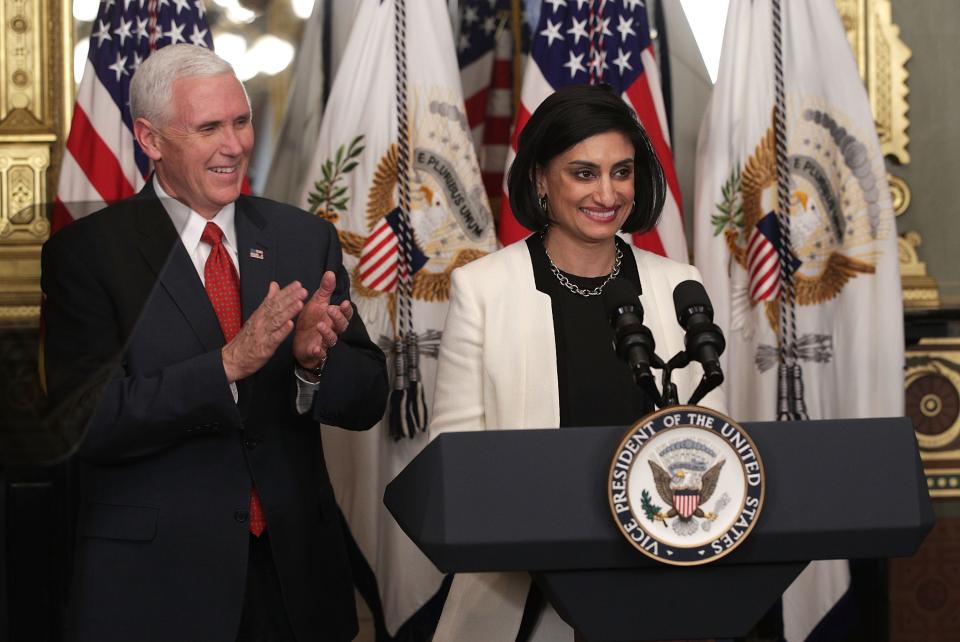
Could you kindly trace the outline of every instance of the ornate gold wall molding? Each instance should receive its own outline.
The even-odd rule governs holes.
[[[877,128],[883,154],[891,156],[902,164],[910,163],[908,126],[908,81],[909,74],[905,65],[913,53],[900,37],[900,29],[893,21],[891,0],[835,0],[856,58],[860,73],[866,85]]]
[[[889,159],[900,164],[909,164],[908,72],[905,65],[913,53],[900,37],[900,28],[894,23],[891,0],[835,0],[839,12],[858,65],[859,72],[865,83],[883,154]],[[908,308],[935,308],[940,306],[937,281],[927,274],[925,264],[919,260],[916,248],[920,245],[920,236],[913,232],[900,236],[900,255],[904,306]],[[911,190],[906,180],[888,173],[893,203],[897,216],[904,214],[911,204]]]
[[[901,235],[898,239],[899,262],[903,289],[903,301],[905,309],[934,309],[940,307],[939,291],[936,280],[927,274],[926,264],[919,259],[917,249],[923,242],[918,232],[911,231]]]
[[[891,192],[893,208],[896,216],[900,216],[906,212],[910,205],[912,200],[912,192],[905,180],[895,175],[887,173],[887,177]]]
[[[50,164],[50,148],[48,144],[8,144],[0,145],[0,194],[4,195],[0,207],[0,247],[19,244],[41,244],[49,234],[49,226],[44,205],[47,201],[46,173]]]
[[[72,50],[72,0],[0,0],[0,324],[36,325],[38,318],[40,296],[39,277],[40,247],[49,234],[49,221],[46,205],[55,193],[56,178],[73,103]]]

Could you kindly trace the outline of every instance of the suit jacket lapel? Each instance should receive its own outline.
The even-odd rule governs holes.
[[[152,188],[152,180],[148,180],[144,188],[130,203],[137,220],[136,226],[139,233],[138,244],[141,253],[158,278],[159,282],[176,304],[206,350],[215,350],[224,344],[224,338],[214,311],[205,290],[169,216]]]
[[[270,281],[275,280],[277,244],[270,236],[266,217],[264,217],[247,197],[241,196],[236,203],[235,221],[240,279],[242,316],[244,323],[262,302],[267,293]],[[253,406],[257,374],[238,383],[239,395],[239,411],[244,418],[248,417]]]
[[[247,197],[241,196],[236,203],[235,223],[237,234],[242,311],[242,317],[245,322],[261,303],[267,293],[270,281],[275,280],[277,243],[270,235],[266,217],[261,214]]]

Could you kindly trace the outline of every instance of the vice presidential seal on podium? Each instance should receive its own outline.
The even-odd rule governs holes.
[[[755,444],[743,428],[730,418],[707,408],[695,406],[676,406],[663,409],[636,422],[626,433],[616,449],[610,466],[607,486],[610,508],[617,526],[628,542],[644,554],[667,564],[686,566],[710,563],[728,554],[745,541],[753,529],[763,507],[765,480],[763,464]]]

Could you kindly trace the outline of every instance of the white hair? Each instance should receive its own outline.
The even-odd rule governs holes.
[[[171,101],[174,82],[180,79],[195,77],[211,77],[227,74],[236,75],[229,63],[207,48],[191,44],[178,44],[160,48],[149,56],[138,68],[131,79],[129,98],[131,115],[133,119],[142,117],[158,126],[166,125],[168,108]],[[244,93],[249,106],[250,102],[244,87]]]

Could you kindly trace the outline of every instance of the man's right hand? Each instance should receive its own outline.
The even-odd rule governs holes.
[[[273,355],[278,347],[294,328],[293,320],[302,309],[308,293],[297,280],[281,289],[276,282],[271,282],[266,296],[260,305],[243,325],[237,335],[222,348],[222,355],[224,368],[228,382],[232,383],[250,376],[262,368]]]

